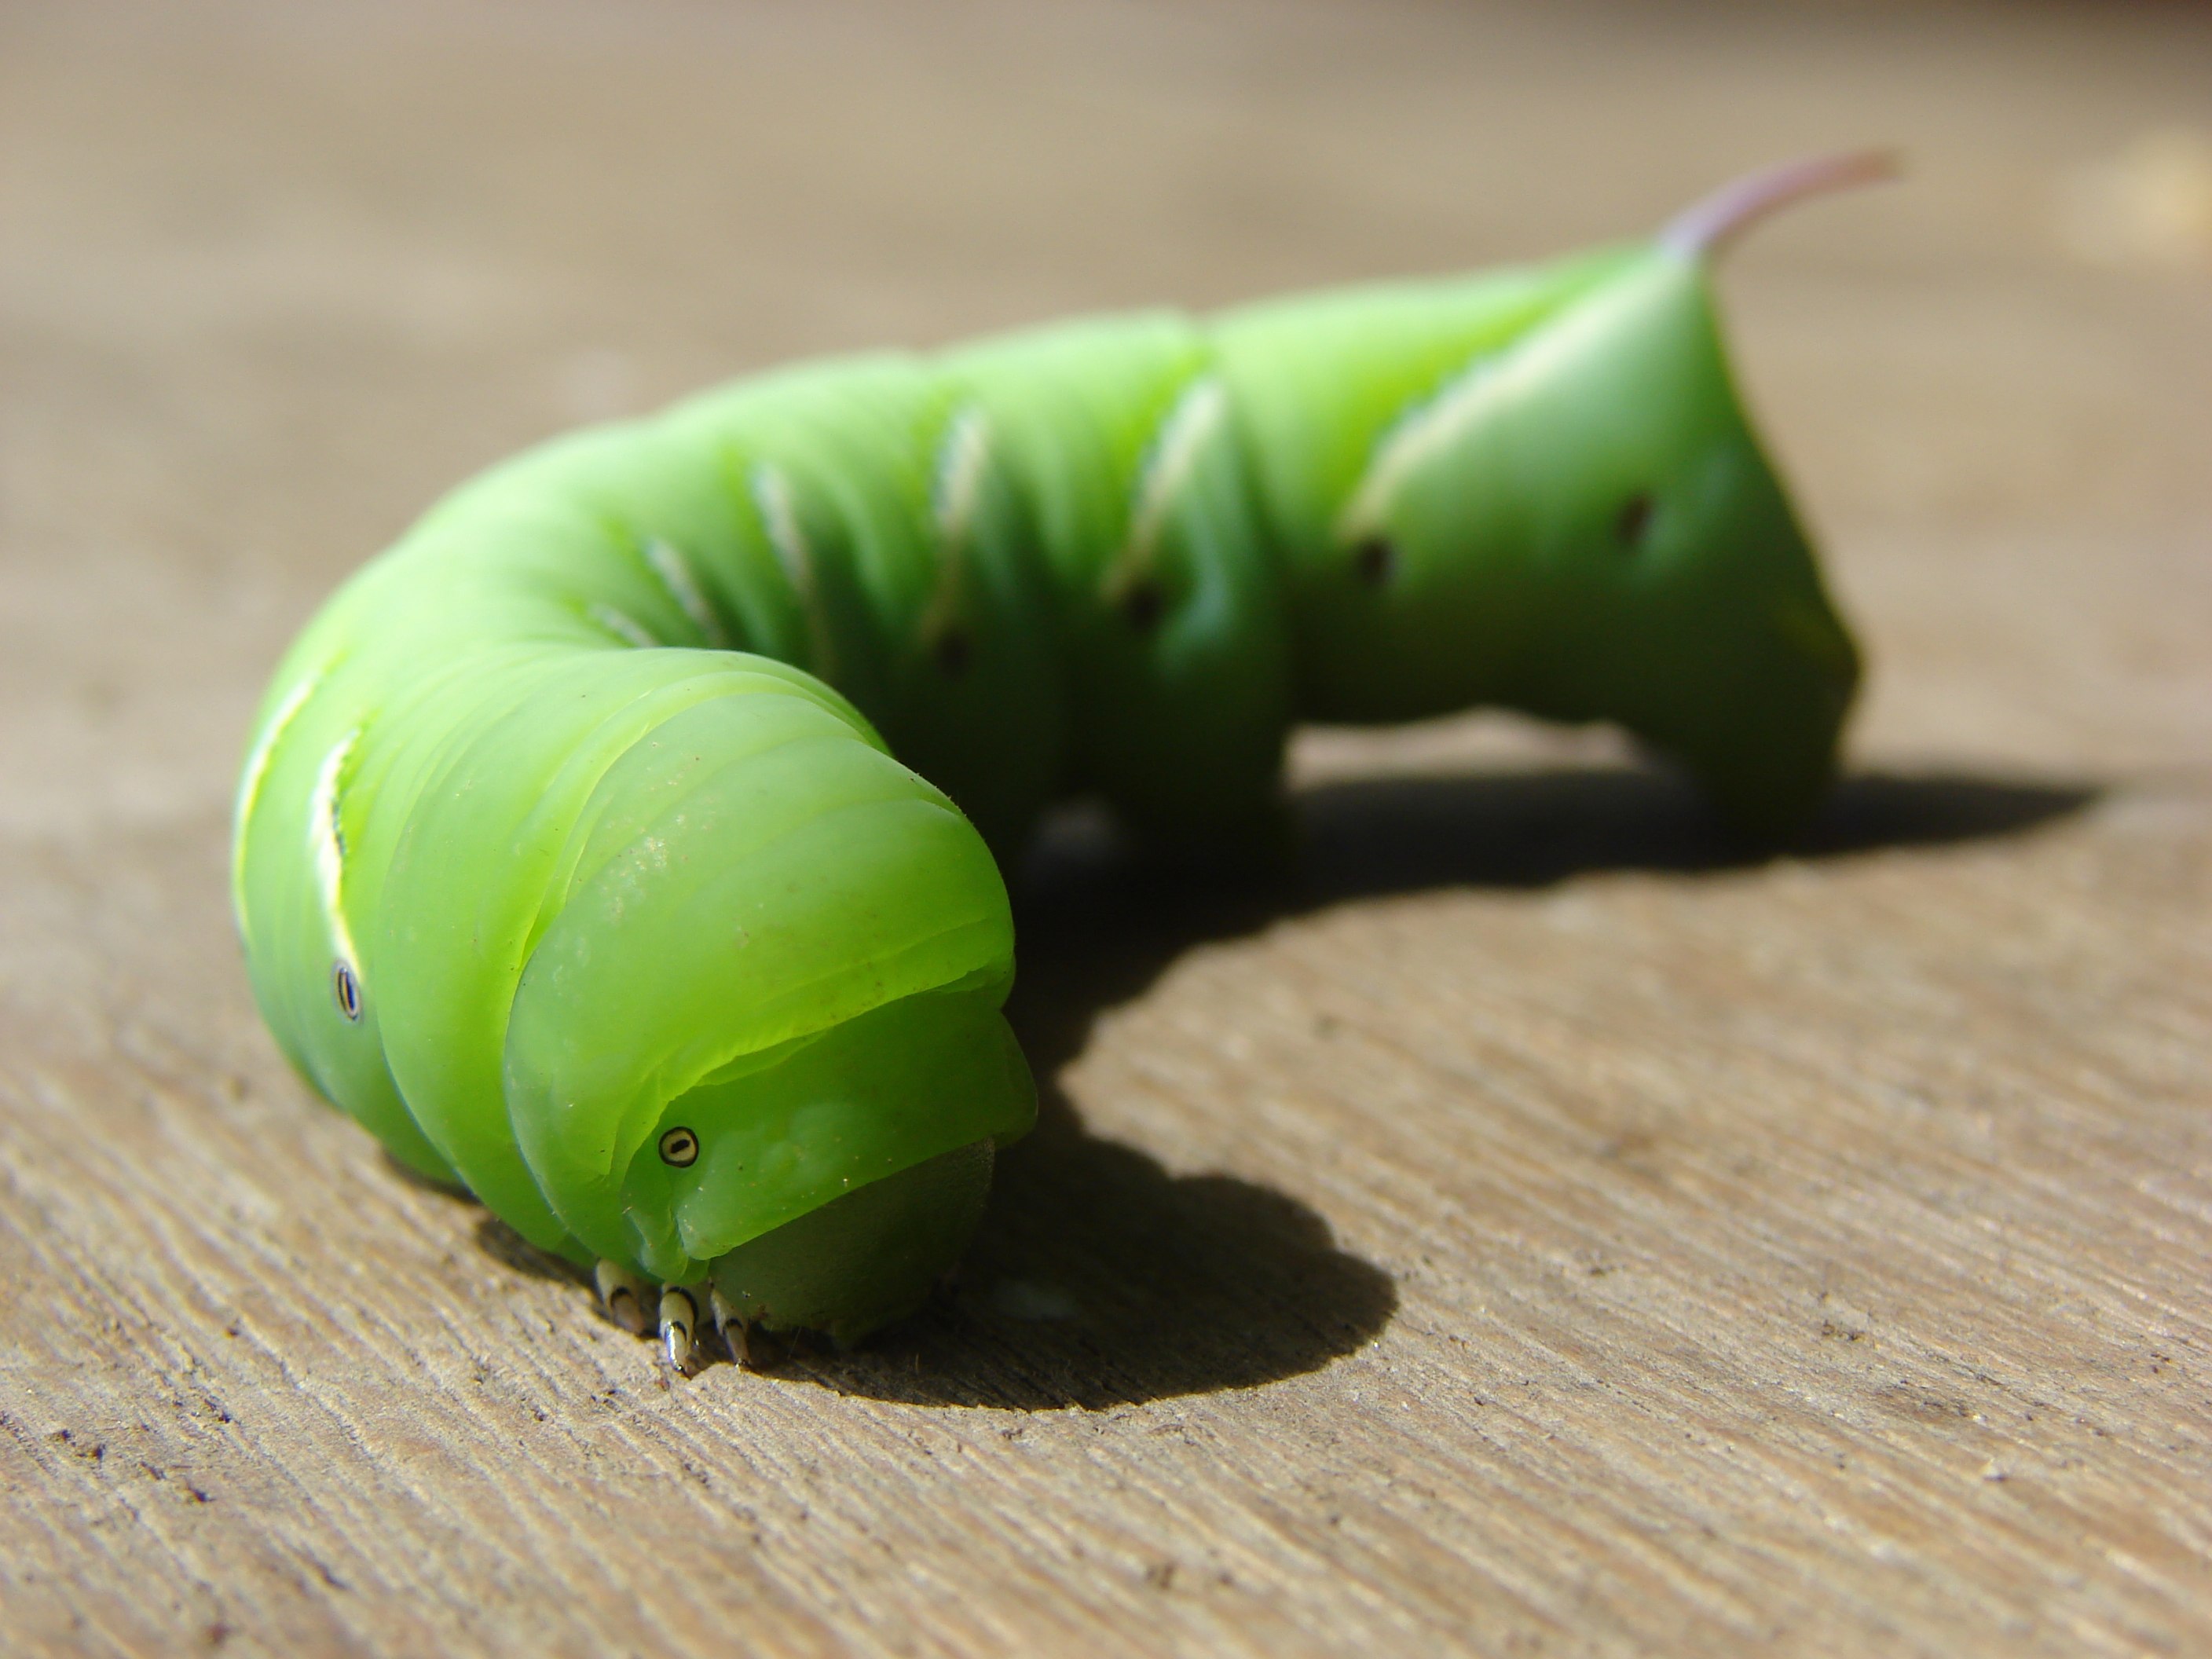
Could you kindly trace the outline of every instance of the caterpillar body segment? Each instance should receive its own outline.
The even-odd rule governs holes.
[[[1165,313],[1079,322],[926,356],[881,356],[798,368],[708,393],[655,417],[562,438],[462,486],[338,593],[286,658],[264,704],[238,794],[234,892],[257,999],[289,1058],[411,1168],[465,1187],[534,1243],[597,1265],[602,1297],[635,1329],[658,1322],[680,1368],[707,1314],[735,1351],[751,1328],[817,1328],[848,1341],[912,1309],[957,1255],[981,1213],[994,1150],[1029,1127],[1035,1092],[1000,1008],[1013,975],[1012,926],[997,864],[1055,796],[1095,790],[1150,842],[1218,848],[1267,822],[1295,720],[1398,720],[1486,702],[1626,726],[1683,763],[1733,818],[1771,831],[1809,811],[1829,775],[1858,665],[1785,495],[1741,409],[1714,319],[1705,254],[1778,195],[1838,181],[1817,167],[1692,210],[1658,240],[1521,270],[1269,302],[1202,322]]]

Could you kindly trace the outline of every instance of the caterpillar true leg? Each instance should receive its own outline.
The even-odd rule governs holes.
[[[716,1331],[732,1360],[740,1366],[750,1367],[751,1358],[748,1337],[748,1323],[717,1288],[710,1291],[710,1308]]]
[[[695,1352],[698,1309],[694,1293],[683,1286],[664,1286],[659,1300],[659,1331],[670,1366],[680,1375],[689,1375]]]
[[[640,1277],[611,1261],[602,1260],[595,1266],[594,1282],[604,1309],[615,1322],[634,1334],[644,1334],[648,1326],[647,1301],[648,1287]]]

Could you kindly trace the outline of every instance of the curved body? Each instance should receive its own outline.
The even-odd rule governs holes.
[[[1856,660],[1729,380],[1699,247],[1661,240],[1525,270],[1275,301],[1202,322],[1164,313],[1074,323],[926,357],[887,356],[806,366],[711,392],[655,417],[554,441],[459,489],[333,599],[283,661],[263,706],[237,805],[235,896],[255,991],[273,1032],[307,1079],[417,1170],[462,1184],[536,1244],[679,1285],[848,1194],[1026,1129],[1035,1109],[1027,1070],[999,1012],[1014,969],[1009,907],[995,860],[1055,796],[1091,790],[1155,843],[1231,846],[1269,818],[1286,733],[1297,720],[1397,720],[1486,702],[1626,726],[1679,759],[1745,824],[1771,829],[1806,811],[1826,781]],[[835,1296],[806,1315],[762,1304],[756,1314],[856,1334],[901,1307]]]

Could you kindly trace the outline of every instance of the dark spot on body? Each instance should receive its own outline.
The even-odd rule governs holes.
[[[1639,492],[1628,499],[1620,510],[1615,521],[1616,538],[1624,548],[1632,551],[1640,548],[1648,534],[1656,507],[1655,498],[1648,492]]]
[[[1140,631],[1148,632],[1158,624],[1165,610],[1165,596],[1157,580],[1147,576],[1132,583],[1121,598],[1121,609],[1131,626]]]
[[[949,677],[956,677],[963,672],[969,662],[972,652],[972,641],[965,629],[951,626],[942,632],[934,644],[933,655],[939,670]]]
[[[1353,568],[1359,580],[1367,586],[1379,587],[1389,580],[1395,570],[1396,557],[1395,545],[1387,538],[1377,536],[1366,538],[1356,544],[1352,550]]]
[[[362,1018],[362,1007],[361,993],[356,975],[349,963],[342,959],[333,963],[332,981],[334,999],[340,1012],[348,1022],[358,1024]]]

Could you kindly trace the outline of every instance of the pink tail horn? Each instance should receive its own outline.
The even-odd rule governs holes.
[[[1660,245],[1689,258],[1714,256],[1756,222],[1781,209],[1814,195],[1893,179],[1900,171],[1898,157],[1890,151],[1871,150],[1814,157],[1782,164],[1729,182],[1677,215],[1658,233]]]

